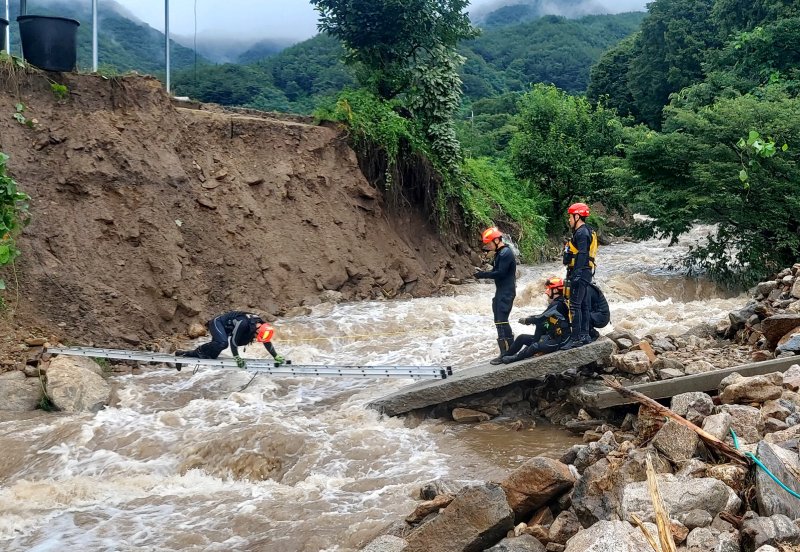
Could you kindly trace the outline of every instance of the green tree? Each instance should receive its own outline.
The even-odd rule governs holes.
[[[622,40],[615,46],[606,52],[590,71],[590,79],[586,94],[588,99],[595,103],[602,101],[609,107],[615,108],[619,114],[624,116],[631,115],[638,119],[639,115],[635,100],[631,92],[628,80],[628,70],[634,56],[636,42],[639,38],[637,34]]]
[[[434,58],[440,59],[441,52],[454,51],[460,41],[477,35],[465,10],[469,0],[409,0],[401,2],[394,0],[311,0],[320,15],[319,29],[340,40],[346,49],[345,60],[359,67],[358,74],[360,82],[371,89],[384,99],[392,99],[409,88],[412,84],[414,70]]]
[[[575,199],[588,200],[599,190],[607,187],[605,171],[608,166],[605,157],[616,155],[616,146],[621,142],[623,125],[613,110],[605,108],[601,103],[595,107],[584,97],[571,96],[553,86],[538,84],[520,100],[520,114],[517,119],[518,133],[511,141],[511,164],[518,176],[534,183],[551,202],[549,212],[551,230],[562,230],[566,206]]]
[[[749,284],[795,262],[800,248],[800,196],[797,192],[797,183],[800,179],[800,152],[789,146],[800,143],[800,99],[785,97],[779,100],[765,101],[753,94],[719,99],[709,106],[696,108],[665,108],[664,134],[652,132],[629,149],[629,164],[637,177],[629,190],[642,211],[654,218],[647,226],[649,234],[676,239],[698,222],[715,225],[716,230],[706,243],[695,248],[687,259],[689,266],[705,271],[718,280],[739,284]]]
[[[0,151],[0,269],[11,263],[20,253],[16,243],[16,239],[28,221],[27,201],[31,198],[18,190],[16,181],[7,174],[7,162],[9,157]],[[5,281],[0,277],[0,290],[5,290]]]
[[[656,0],[648,5],[649,13],[642,24],[641,31],[636,40],[627,78],[629,87],[641,120],[653,128],[661,128],[663,106],[668,103],[670,94],[702,80],[704,75],[702,65],[709,50],[720,44],[716,22],[711,16],[714,0]]]

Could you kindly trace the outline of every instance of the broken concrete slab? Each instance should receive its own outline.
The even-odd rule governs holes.
[[[507,386],[518,382],[539,379],[549,374],[561,373],[571,368],[577,368],[597,362],[608,362],[614,349],[613,343],[609,339],[601,338],[593,343],[579,348],[556,352],[506,365],[494,366],[487,364],[457,371],[445,380],[426,381],[408,386],[396,392],[372,402],[368,406],[390,416],[394,416],[472,395]]]

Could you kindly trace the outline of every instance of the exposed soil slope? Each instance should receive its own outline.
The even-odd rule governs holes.
[[[246,114],[175,108],[157,81],[145,77],[105,78],[81,75],[63,75],[71,97],[59,102],[44,75],[26,75],[0,83],[0,149],[10,155],[10,170],[22,189],[32,196],[32,222],[21,240],[23,255],[18,262],[20,300],[14,317],[16,328],[38,326],[76,342],[139,345],[185,329],[187,325],[231,308],[250,309],[276,316],[304,302],[316,302],[321,292],[336,289],[347,299],[432,294],[445,276],[463,277],[471,271],[470,255],[462,244],[444,244],[432,226],[413,208],[400,217],[387,213],[381,193],[369,184],[359,170],[356,156],[336,129]],[[12,116],[18,101],[26,105],[25,116],[38,120],[33,130],[18,123]],[[13,289],[5,298],[13,302]]]

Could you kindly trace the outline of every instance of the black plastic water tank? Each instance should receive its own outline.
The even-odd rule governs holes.
[[[19,26],[24,59],[35,66],[48,71],[71,71],[75,69],[77,58],[77,31],[80,24],[77,20],[59,17],[31,15],[24,15],[17,18]]]

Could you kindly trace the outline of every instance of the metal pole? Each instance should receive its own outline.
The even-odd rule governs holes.
[[[170,93],[171,84],[170,67],[170,37],[169,22],[170,18],[169,11],[169,0],[165,0],[165,54],[166,76],[166,92]]]
[[[92,71],[96,73],[98,70],[98,11],[97,0],[92,0],[92,25],[93,29],[92,40]]]
[[[10,20],[10,0],[5,0],[5,17],[6,21],[9,21],[8,28],[6,34],[5,41],[3,49],[10,54],[10,31],[11,27]]]

